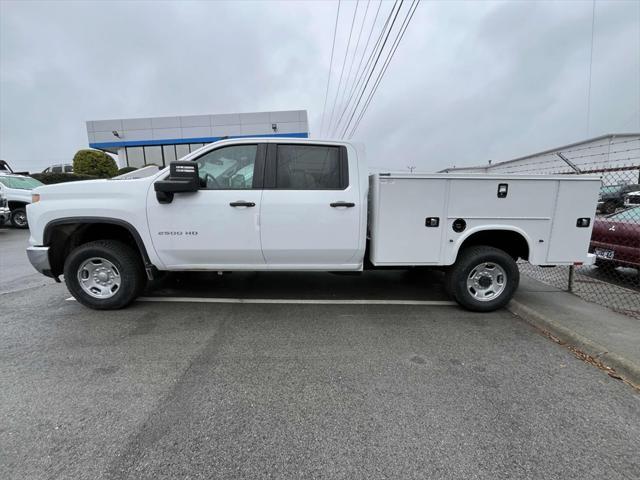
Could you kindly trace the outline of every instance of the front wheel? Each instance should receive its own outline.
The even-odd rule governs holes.
[[[145,272],[139,255],[133,248],[121,242],[112,240],[100,240],[81,245],[73,250],[67,258],[64,265],[64,277],[67,287],[76,300],[87,307],[104,310],[123,308],[133,301],[143,291],[146,281]]]
[[[455,264],[448,269],[445,281],[445,286],[448,293],[462,306],[472,311],[485,312],[493,311],[506,305],[515,293],[519,283],[519,271],[516,263],[512,257],[502,250],[493,247],[483,246],[473,246],[461,252]]]
[[[26,212],[25,208],[18,208],[11,211],[10,217],[10,221],[13,227],[23,229],[27,228],[28,224]]]

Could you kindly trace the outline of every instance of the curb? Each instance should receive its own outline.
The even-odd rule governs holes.
[[[613,352],[609,352],[605,347],[593,341],[558,323],[552,319],[527,306],[522,303],[512,299],[506,307],[511,313],[523,319],[528,323],[563,342],[578,349],[588,355],[600,361],[604,365],[612,369],[626,381],[636,387],[640,386],[640,365],[628,359]]]

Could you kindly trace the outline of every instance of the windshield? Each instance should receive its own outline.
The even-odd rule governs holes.
[[[608,194],[615,193],[621,190],[622,189],[622,185],[613,185],[611,186],[605,186],[601,188],[601,194]]]
[[[625,222],[634,223],[640,223],[640,206],[636,207],[633,207],[611,215],[607,216],[606,218],[613,221]]]
[[[7,176],[0,176],[0,182],[7,187],[16,189],[31,190],[37,187],[44,185],[43,183],[33,178],[29,177]]]

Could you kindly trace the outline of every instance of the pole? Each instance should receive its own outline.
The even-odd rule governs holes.
[[[568,292],[573,292],[573,287],[575,271],[575,268],[572,264],[569,268],[568,285]]]

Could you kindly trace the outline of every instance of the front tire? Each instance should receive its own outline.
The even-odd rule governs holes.
[[[146,281],[145,273],[139,254],[130,246],[118,241],[110,240],[100,240],[81,245],[73,250],[64,262],[64,279],[69,291],[78,302],[92,309],[106,310],[123,308],[132,302],[143,291]]]
[[[10,217],[10,221],[13,227],[23,229],[27,229],[28,225],[27,217],[25,208],[18,208],[11,211]]]
[[[475,246],[466,249],[461,252],[456,262],[447,272],[445,279],[445,289],[461,306],[472,311],[485,312],[493,311],[503,307],[510,301],[519,284],[519,271],[516,263],[512,257],[502,250],[493,247],[483,246]]]

